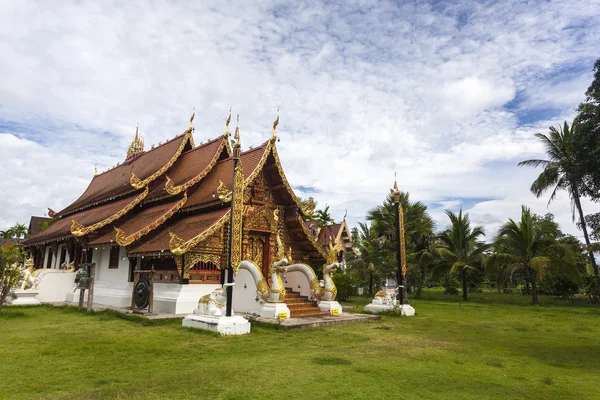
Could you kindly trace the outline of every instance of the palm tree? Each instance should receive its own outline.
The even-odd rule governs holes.
[[[12,228],[14,234],[16,238],[24,238],[28,233],[28,229],[24,224],[18,223]]]
[[[576,264],[572,261],[571,252],[568,245],[559,243],[554,240],[560,233],[557,227],[553,227],[536,219],[528,207],[522,206],[521,221],[518,223],[511,219],[501,227],[496,243],[497,247],[505,252],[492,255],[489,262],[496,263],[501,262],[507,265],[505,272],[510,273],[511,280],[515,273],[522,272],[531,284],[532,304],[539,305],[537,286],[537,281],[542,278],[546,270],[551,267],[557,268],[573,280],[578,282],[578,272]]]
[[[396,224],[398,217],[395,211],[394,200],[391,194],[388,194],[384,203],[368,211],[367,220],[371,222],[371,230],[379,245],[377,252],[377,257],[374,257],[373,262],[384,275],[389,275],[397,270],[397,261],[396,257],[397,251]],[[419,201],[411,202],[409,192],[400,192],[400,203],[403,209],[404,215],[405,249],[408,255],[422,250],[427,247],[425,239],[433,234],[434,222],[427,210],[427,206]]]
[[[417,288],[415,298],[420,299],[423,286],[427,275],[430,268],[433,264],[436,258],[435,243],[434,244],[435,236],[433,233],[431,235],[422,237],[422,241],[416,246],[420,249],[408,255],[408,259],[410,264],[410,268],[417,271],[418,275],[417,284]]]
[[[319,227],[323,228],[322,227],[330,225],[335,224],[334,220],[331,216],[329,210],[329,206],[326,206],[325,208],[321,210],[317,210],[315,213],[315,218],[314,218],[318,223]]]
[[[573,143],[576,133],[574,126],[570,128],[565,120],[563,128],[549,127],[549,136],[539,133],[534,134],[544,145],[549,160],[535,159],[522,161],[517,165],[536,167],[543,165],[544,169],[532,184],[530,190],[539,198],[549,189],[554,188],[550,197],[548,204],[555,198],[558,190],[567,190],[573,203],[573,219],[575,219],[575,210],[577,210],[581,227],[588,250],[590,261],[596,277],[599,273],[591,247],[580,199],[579,187],[582,183],[577,180]]]
[[[469,271],[475,271],[484,264],[484,252],[490,247],[479,240],[479,238],[485,235],[483,228],[478,226],[472,228],[468,214],[463,212],[461,207],[458,215],[449,210],[445,210],[451,222],[450,227],[444,231],[438,236],[441,245],[437,248],[437,253],[444,259],[450,263],[450,272],[460,274],[462,284],[463,300],[468,300],[467,276]]]

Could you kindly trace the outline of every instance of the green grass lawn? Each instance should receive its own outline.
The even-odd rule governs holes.
[[[542,307],[520,306],[530,301],[524,296],[483,293],[474,295],[472,301],[463,303],[434,291],[424,293],[425,300],[411,300],[418,314],[413,318],[385,316],[379,321],[300,331],[281,331],[264,327],[253,327],[251,334],[238,337],[219,337],[205,332],[183,329],[180,320],[151,322],[140,318],[124,317],[112,312],[91,314],[79,313],[73,307],[7,307],[0,314],[0,399],[82,399],[127,398],[146,399],[229,398],[268,399],[272,398],[415,399],[468,399],[491,398],[514,399],[583,399],[600,398],[597,383],[600,372],[600,308],[547,299]],[[353,297],[350,302],[358,312],[370,299]]]

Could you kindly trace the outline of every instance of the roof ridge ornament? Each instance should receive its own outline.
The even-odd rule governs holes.
[[[193,131],[193,121],[195,117],[195,105],[193,108],[193,112],[190,118],[189,129],[192,129]]]
[[[229,124],[231,120],[231,108],[230,106],[229,113],[228,118],[227,118],[225,126],[225,130],[224,137],[227,138],[230,136]]]
[[[136,130],[134,138],[131,143],[128,149],[127,154],[126,160],[128,160],[139,154],[143,153],[144,151],[144,142],[143,138],[139,133],[139,123],[137,123],[136,126]]]
[[[240,157],[241,149],[240,134],[239,127],[239,114],[237,114],[236,130],[235,131],[234,138],[235,142],[233,141],[232,140],[233,150],[233,156],[234,158],[238,158]]]
[[[277,133],[276,129],[279,123],[279,107],[277,110],[277,115],[276,119],[273,123],[271,140],[274,141],[277,137]]]

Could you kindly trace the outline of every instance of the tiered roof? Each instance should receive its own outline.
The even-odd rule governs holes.
[[[104,173],[95,176],[83,194],[73,203],[53,216],[58,220],[46,230],[29,238],[24,245],[33,246],[79,237],[86,246],[92,246],[113,243],[128,247],[128,254],[168,253],[173,235],[180,243],[200,240],[228,220],[231,201],[219,198],[217,191],[231,191],[233,171],[233,160],[229,143],[229,132],[194,148],[191,126],[186,132],[163,144],[148,151],[132,155],[122,164]],[[312,259],[322,259],[324,254],[302,222],[301,215],[313,212],[302,205],[291,189],[283,173],[276,150],[274,133],[270,140],[241,154],[240,160],[243,167],[245,186],[251,183],[263,169],[270,186],[287,210],[297,210],[286,216],[285,223],[296,233],[294,238],[310,253]]]

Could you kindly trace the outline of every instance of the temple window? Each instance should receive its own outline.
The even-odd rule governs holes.
[[[120,247],[111,247],[110,249],[109,264],[109,269],[117,269],[119,264],[119,261]]]
[[[198,283],[215,284],[219,284],[220,278],[221,273],[214,263],[210,262],[205,262],[202,261],[195,263],[193,267],[189,270],[190,279],[190,283]]]

